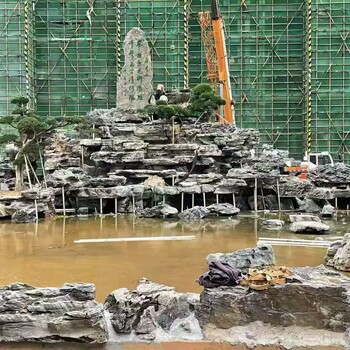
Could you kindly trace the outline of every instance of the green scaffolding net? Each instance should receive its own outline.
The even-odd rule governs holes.
[[[197,12],[210,10],[210,2],[206,0],[64,0],[5,0],[0,3],[0,114],[8,113],[11,109],[9,101],[15,95],[26,94],[41,115],[82,115],[95,108],[110,108],[116,106],[116,82],[124,62],[123,51],[123,41],[130,28],[139,27],[144,31],[151,49],[153,64],[154,86],[159,83],[164,84],[167,90],[180,90],[206,81],[207,71],[199,21]],[[262,139],[280,149],[288,149],[292,157],[301,158],[310,145],[311,151],[330,151],[332,155],[350,161],[349,83],[350,61],[349,55],[350,5],[346,0],[283,0],[258,0],[233,2],[229,0],[219,0],[225,23],[226,40],[233,96],[236,102],[236,122],[239,127],[252,127],[260,130]]]

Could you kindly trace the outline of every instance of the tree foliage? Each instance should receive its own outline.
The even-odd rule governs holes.
[[[204,113],[208,114],[210,116],[214,114],[217,109],[221,106],[226,104],[226,101],[221,98],[210,84],[200,84],[193,88],[192,95],[190,101],[190,106],[189,108],[193,115],[200,115]]]
[[[168,105],[166,101],[158,100],[155,105],[150,105],[146,106],[143,112],[152,117],[156,119],[158,118],[167,119],[174,117],[186,118],[187,117],[197,117],[205,114],[210,117],[210,116],[214,115],[215,112],[220,106],[225,105],[226,101],[221,98],[216,92],[210,84],[200,84],[193,88],[191,97],[188,106],[184,107],[180,105]]]
[[[0,116],[0,126],[5,125],[10,126],[10,132],[0,137],[0,147],[9,144],[14,144],[18,150],[13,160],[15,166],[21,166],[24,161],[24,156],[28,156],[28,158],[35,161],[38,157],[38,151],[43,141],[53,132],[58,129],[71,125],[81,125],[86,124],[85,119],[81,117],[48,117],[44,118],[39,116],[28,108],[29,99],[25,97],[19,96],[11,100],[11,103],[16,105],[10,115]]]

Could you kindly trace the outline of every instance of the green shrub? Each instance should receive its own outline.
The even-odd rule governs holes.
[[[157,106],[166,105],[168,105],[168,102],[164,100],[157,100],[156,103]]]
[[[175,111],[173,107],[168,105],[159,105],[158,108],[157,115],[161,118],[169,119],[170,118],[175,115]]]

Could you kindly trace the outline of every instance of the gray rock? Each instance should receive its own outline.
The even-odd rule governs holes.
[[[348,293],[350,286],[350,280],[339,274],[329,271],[323,267],[318,268],[305,268],[295,269],[295,276],[302,282],[291,283],[275,286],[263,291],[256,291],[243,287],[223,287],[211,289],[206,289],[201,293],[200,302],[196,308],[196,315],[203,329],[209,327],[223,329],[246,325],[258,321],[275,326],[297,326],[341,332],[346,330],[350,325],[350,301],[348,297]]]
[[[66,284],[59,288],[36,288],[23,284],[17,283],[0,289],[0,320],[2,327],[2,331],[0,337],[0,342],[30,342],[34,341],[43,342],[64,342],[68,341],[86,343],[104,343],[107,339],[107,333],[102,306],[94,301],[95,291],[94,285],[81,283],[73,284]]]
[[[238,168],[230,169],[227,174],[228,179],[229,178],[242,179],[254,178],[258,176],[258,172],[253,169],[250,167],[245,167],[241,168]]]
[[[22,196],[27,199],[35,200],[39,200],[45,202],[51,201],[54,198],[55,192],[52,188],[42,189],[37,189],[33,188],[33,189],[26,190],[21,192]]]
[[[312,183],[308,180],[298,178],[300,177],[293,176],[290,176],[286,177],[281,177],[279,185],[280,191],[280,195],[283,197],[303,197],[307,196],[314,187]]]
[[[334,198],[335,196],[335,190],[336,189],[332,188],[314,187],[313,188],[307,195],[308,198],[314,199],[318,199],[329,200]]]
[[[290,222],[301,222],[306,221],[321,222],[320,218],[319,217],[314,215],[301,214],[295,215],[297,214],[291,214],[293,215],[289,215],[289,218]]]
[[[79,187],[83,187],[89,184],[91,177],[85,174],[79,169],[81,171],[74,172],[70,169],[60,169],[55,171],[47,176],[47,185],[51,187],[63,187],[61,186],[67,187],[72,186]]]
[[[342,185],[346,184],[350,184],[350,167],[343,163],[337,163],[333,165],[335,166],[329,165],[321,165],[310,171],[309,172],[309,178],[312,182],[318,186],[322,186],[327,185],[325,186],[341,184]]]
[[[309,221],[301,221],[299,222],[293,222],[290,226],[290,231],[297,233],[307,233],[318,234],[316,233],[322,234],[328,231],[329,231],[330,227],[327,225],[321,222]]]
[[[84,198],[123,198],[135,196],[136,197],[141,197],[144,191],[144,185],[128,185],[126,186],[120,186],[104,188],[81,188],[76,190],[76,196]]]
[[[338,241],[333,243],[328,249],[326,258],[326,262],[327,266],[330,266],[337,270],[344,271],[350,271],[350,233],[344,234],[343,241]]]
[[[322,209],[321,214],[324,217],[330,217],[334,216],[335,209],[332,205],[328,204],[326,205],[324,205]]]
[[[114,176],[112,177],[99,177],[91,178],[90,182],[89,180],[89,185],[92,187],[109,187],[120,186],[125,185],[126,181],[126,177],[122,176]]]
[[[229,193],[227,194],[233,193],[237,191],[237,189],[244,187],[247,187],[247,182],[243,179],[227,178],[223,178],[217,185],[217,189],[216,187],[215,193],[221,194]]]
[[[154,306],[150,306],[141,314],[139,323],[137,325],[135,329],[135,333],[137,334],[140,339],[149,340],[153,340],[156,338],[156,334],[157,324],[155,319],[156,315],[155,314],[155,310]]]
[[[346,244],[346,241],[343,239],[339,240],[338,240],[331,243],[327,250],[326,256],[325,257],[325,261],[327,265],[329,261],[330,263],[331,264],[327,266],[332,266],[333,262],[334,261],[332,261],[338,250]]]
[[[112,131],[110,127],[110,131],[113,135],[113,130],[114,132],[116,123],[120,124],[125,123],[129,125],[133,123],[142,123],[145,118],[143,114],[139,113],[132,109],[124,108],[120,108],[104,109],[96,109],[92,111],[87,114],[87,120],[96,125],[97,126],[108,126],[112,127]],[[127,129],[133,131],[135,127],[131,126],[131,129]]]
[[[273,250],[271,246],[266,244],[260,244],[255,248],[249,248],[236,251],[232,253],[221,253],[211,254],[207,256],[207,261],[209,265],[211,261],[218,261],[229,264],[231,267],[247,272],[249,268],[253,268],[270,266],[275,265],[276,262]]]
[[[79,167],[81,162],[80,158],[69,155],[55,154],[57,155],[52,155],[48,157],[45,163],[45,170],[47,171],[71,167]]]
[[[204,218],[208,216],[210,212],[206,207],[199,206],[195,206],[195,207],[188,209],[184,210],[183,212],[179,214],[180,219],[183,220],[189,221],[192,220],[199,220]]]
[[[167,204],[160,204],[151,208],[147,208],[139,212],[140,217],[151,218],[164,218],[174,216],[178,214],[178,210],[175,208]]]
[[[295,199],[297,200],[300,210],[301,210],[307,213],[320,213],[322,209],[316,202],[312,199],[307,198],[303,200],[298,198]]]
[[[285,223],[283,220],[274,219],[270,219],[269,220],[265,220],[261,223],[265,226],[270,227],[283,227]]]
[[[217,204],[213,204],[207,207],[208,210],[210,210],[210,212],[218,215],[225,216],[237,215],[240,211],[240,209],[236,207],[231,204],[227,203],[221,203]]]
[[[216,173],[210,173],[206,174],[197,174],[191,175],[189,176],[189,180],[190,182],[193,181],[197,183],[198,184],[210,184],[214,182],[214,183],[222,179],[223,177],[223,175]]]
[[[12,214],[11,211],[8,210],[4,204],[0,203],[0,217],[6,217],[11,215]]]
[[[11,218],[13,222],[18,224],[23,223],[31,223],[36,222],[36,213],[33,209],[28,211],[28,210],[19,209],[14,213],[13,214]]]
[[[174,339],[174,335],[177,336],[177,332],[173,335],[173,330],[182,322],[188,322],[192,315],[191,325],[187,326],[187,335],[183,335],[182,339],[202,339],[202,334],[197,321],[194,317],[194,308],[198,301],[198,295],[189,293],[177,293],[174,288],[150,282],[144,279],[134,291],[130,291],[126,289],[120,289],[113,292],[107,297],[104,306],[109,313],[112,326],[116,333],[130,334],[134,331],[138,339],[147,340],[156,340],[159,333],[163,340],[165,334],[167,339]]]

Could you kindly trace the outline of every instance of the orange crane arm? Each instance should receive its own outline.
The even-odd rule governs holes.
[[[227,122],[231,124],[235,125],[234,104],[232,97],[229,69],[226,48],[225,40],[224,25],[222,17],[219,9],[218,0],[211,0],[212,23],[213,29],[213,34],[214,38],[217,57],[218,66],[219,80],[220,86],[222,90],[220,93],[221,97],[226,101],[224,108],[224,117]]]

